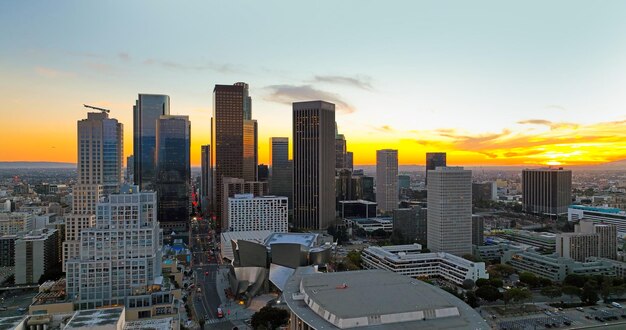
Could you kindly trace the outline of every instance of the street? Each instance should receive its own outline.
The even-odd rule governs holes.
[[[214,329],[219,323],[220,328],[231,329],[233,325],[228,321],[226,316],[227,310],[222,311],[224,314],[222,318],[218,318],[217,311],[221,304],[220,298],[216,287],[218,271],[219,266],[217,262],[215,249],[217,246],[214,235],[207,220],[202,219],[195,221],[192,227],[192,236],[190,240],[190,244],[193,250],[192,267],[194,274],[193,302],[194,310],[196,311],[197,321],[204,319],[206,325],[212,325],[208,328]]]

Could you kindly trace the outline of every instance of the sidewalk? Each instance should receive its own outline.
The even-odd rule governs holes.
[[[229,320],[240,329],[245,329],[249,328],[242,322],[252,317],[255,312],[245,307],[245,305],[239,305],[238,303],[227,298],[225,292],[229,285],[227,279],[228,269],[219,268],[216,278],[216,288],[221,302],[220,306],[224,312],[225,318]]]

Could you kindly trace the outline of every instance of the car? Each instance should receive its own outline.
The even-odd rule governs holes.
[[[218,307],[217,310],[217,317],[219,318],[223,318],[224,316],[223,311],[222,309]]]
[[[209,274],[209,272],[207,271],[205,271],[205,276],[208,276]]]
[[[616,302],[612,302],[611,305],[613,307],[618,308],[622,308],[621,304],[620,304]]]
[[[545,314],[549,316],[552,316],[552,313],[549,311],[544,311]]]
[[[21,307],[16,310],[21,313],[26,312],[27,309],[23,307]]]
[[[584,312],[584,309],[581,307],[578,307],[575,309],[581,312]]]
[[[571,326],[572,323],[569,321],[564,321],[563,324],[567,326]]]
[[[595,311],[599,309],[596,307],[592,307],[594,306],[590,307],[590,309]]]
[[[6,311],[8,308],[4,306],[0,306],[0,311]]]
[[[546,328],[552,328],[551,324],[547,323],[545,325]]]
[[[585,318],[589,320],[593,319],[590,317],[592,316],[587,315],[585,315]]]
[[[198,287],[197,290],[198,293],[201,293],[202,291],[200,287]]]

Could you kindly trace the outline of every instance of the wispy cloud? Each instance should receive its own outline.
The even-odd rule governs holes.
[[[544,108],[549,109],[554,109],[564,111],[566,111],[566,108],[562,106],[555,104],[550,104],[552,105],[548,105]]]
[[[193,64],[183,63],[167,60],[151,59],[147,59],[142,62],[146,65],[150,65],[159,66],[168,69],[186,71],[210,71],[222,73],[226,74],[239,73],[245,73],[240,67],[235,67],[234,65],[230,64],[207,62],[200,64]]]
[[[131,61],[131,59],[130,55],[126,52],[121,52],[119,53],[118,54],[118,58],[123,61],[127,62]]]
[[[293,102],[311,100],[324,100],[335,104],[338,110],[347,113],[352,113],[356,111],[356,109],[337,94],[320,90],[315,88],[310,85],[273,85],[265,87],[265,89],[269,90],[269,94],[264,98],[267,100],[273,102],[290,105]]]
[[[46,78],[66,78],[75,77],[75,74],[73,72],[69,72],[50,68],[41,66],[34,67],[34,71],[39,75]]]
[[[542,125],[550,127],[551,129],[568,128],[576,128],[580,125],[574,123],[560,122],[552,122],[548,120],[538,119],[530,119],[528,120],[518,121],[517,123],[522,125],[526,124],[535,125]]]
[[[350,77],[346,76],[324,75],[318,75],[313,78],[312,82],[338,84],[345,85],[358,88],[369,91],[373,90],[371,83],[371,78],[364,76]]]
[[[396,130],[392,127],[388,125],[384,125],[377,127],[372,127],[376,130],[380,132],[389,133],[391,133],[395,131]]]

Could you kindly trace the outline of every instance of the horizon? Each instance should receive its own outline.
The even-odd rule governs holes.
[[[433,2],[406,3],[401,8],[353,1],[333,3],[330,11],[322,4],[231,2],[215,6],[204,2],[151,6],[152,2],[101,4],[63,1],[58,3],[3,3],[0,12],[1,42],[10,46],[0,56],[3,76],[0,132],[18,142],[3,146],[0,161],[43,161],[76,162],[76,122],[87,117],[82,103],[112,109],[110,116],[124,124],[124,158],[132,153],[132,106],[139,93],[167,94],[171,99],[171,114],[190,116],[191,126],[191,165],[199,166],[200,145],[210,144],[211,90],[215,84],[249,83],[252,100],[252,117],[259,122],[259,163],[268,163],[270,136],[287,136],[291,138],[291,102],[321,99],[335,104],[339,132],[344,135],[357,167],[375,163],[375,149],[399,149],[399,165],[423,164],[426,152],[439,151],[448,153],[448,163],[463,166],[569,166],[606,164],[626,158],[626,94],[622,92],[626,75],[626,46],[619,41],[626,32],[626,23],[619,14],[626,10],[626,3],[604,3],[600,6],[580,1],[537,2],[543,10],[537,11],[534,6],[487,1],[479,5],[456,1],[454,6]],[[116,17],[116,25],[106,24],[109,17]],[[293,13],[307,13],[307,21]]]

